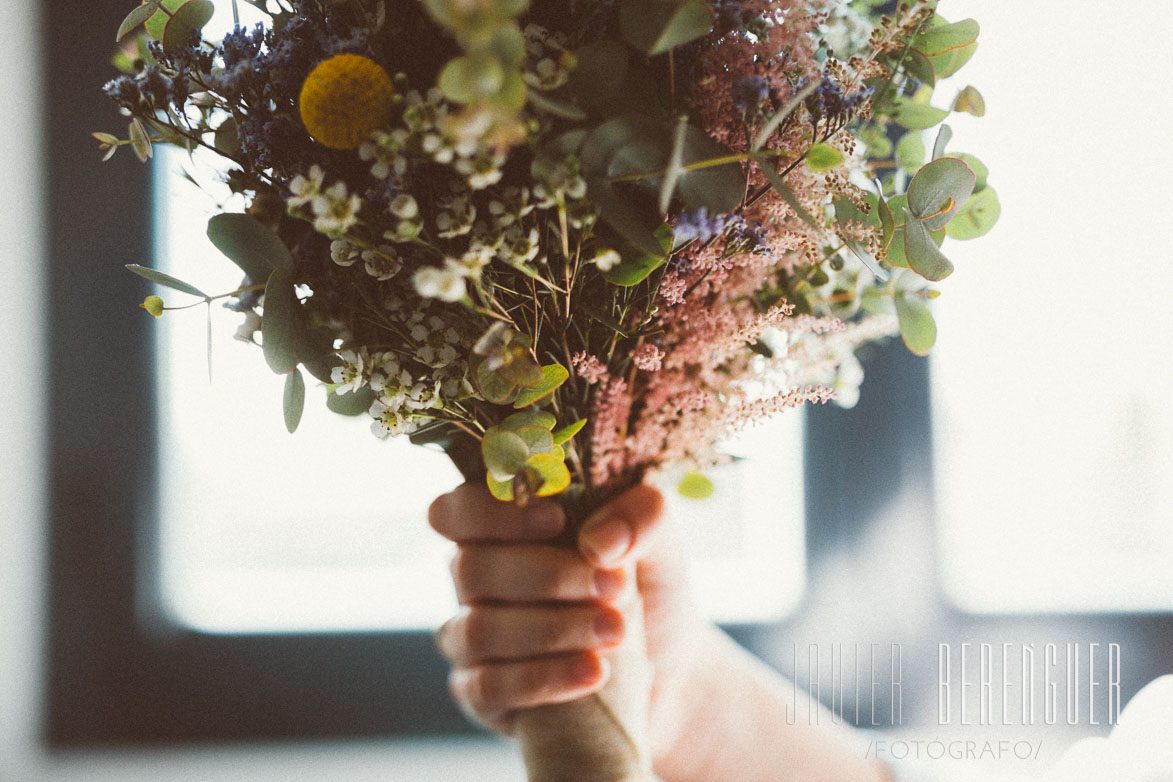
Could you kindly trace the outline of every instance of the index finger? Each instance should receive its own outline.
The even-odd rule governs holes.
[[[495,500],[484,485],[466,483],[433,501],[428,511],[428,523],[443,536],[459,543],[479,541],[533,541],[546,540],[558,534],[565,525],[565,516],[560,506],[555,501],[535,500],[522,509],[513,503]]]

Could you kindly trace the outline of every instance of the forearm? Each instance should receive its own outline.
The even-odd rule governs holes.
[[[696,648],[686,686],[679,687],[675,709],[680,719],[674,729],[673,751],[663,753],[655,769],[665,782],[712,782],[716,780],[737,780],[741,782],[885,782],[888,778],[881,765],[867,758],[848,727],[832,724],[831,714],[824,709],[818,717],[807,713],[806,698],[796,704],[793,686],[765,664],[753,657],[716,628],[710,628]]]

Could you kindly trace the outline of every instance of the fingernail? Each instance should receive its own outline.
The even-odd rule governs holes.
[[[524,512],[524,521],[528,528],[535,534],[546,537],[552,537],[561,531],[564,525],[565,518],[561,507],[554,503],[545,502],[529,505]]]
[[[573,664],[572,675],[574,682],[585,685],[591,685],[603,678],[606,672],[605,660],[593,654],[585,654],[579,656]]]
[[[594,573],[593,580],[595,597],[604,600],[611,600],[619,596],[622,591],[625,580],[624,572],[620,570],[599,570]]]
[[[619,642],[623,638],[624,625],[622,615],[616,611],[604,610],[597,615],[594,624],[594,633],[601,643],[609,645]]]
[[[593,557],[597,563],[605,566],[614,564],[629,551],[632,541],[632,534],[631,529],[627,522],[619,518],[612,518],[591,529],[586,533],[583,543],[588,550],[588,554]]]

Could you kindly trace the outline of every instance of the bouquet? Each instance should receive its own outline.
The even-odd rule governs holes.
[[[863,374],[853,352],[862,344],[898,333],[912,352],[926,353],[937,334],[927,303],[953,266],[940,248],[945,236],[964,241],[988,232],[1000,210],[984,166],[972,155],[947,153],[949,111],[984,112],[982,97],[972,86],[957,91],[948,109],[932,106],[933,86],[962,67],[976,49],[977,23],[943,21],[932,4],[779,0],[243,0],[267,19],[210,41],[202,33],[214,10],[209,0],[143,0],[119,29],[121,75],[105,88],[130,121],[126,137],[95,133],[108,158],[125,144],[144,162],[158,143],[215,151],[224,161],[223,181],[248,207],[211,218],[207,235],[243,274],[239,289],[213,296],[156,269],[128,267],[160,285],[209,303],[224,298],[273,371],[285,376],[284,417],[292,433],[306,401],[306,376],[325,385],[327,406],[341,414],[370,416],[373,433],[445,448],[468,480],[481,481],[502,502],[559,496],[573,521],[654,471],[680,464],[691,471],[681,491],[702,496],[712,487],[699,472],[719,460],[718,443],[736,430],[803,403],[852,402]],[[650,672],[637,628],[631,625],[604,691],[576,702],[530,709],[517,722],[531,780],[651,779],[644,729]],[[141,304],[156,317],[169,309],[158,295]],[[632,593],[627,616],[640,615]]]

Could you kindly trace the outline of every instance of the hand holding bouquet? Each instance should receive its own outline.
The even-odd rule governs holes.
[[[110,154],[126,143],[145,160],[156,142],[216,151],[228,164],[225,180],[246,208],[212,218],[208,236],[244,274],[240,289],[215,297],[155,269],[132,268],[152,281],[207,300],[227,298],[273,371],[286,376],[285,419],[292,432],[306,400],[306,373],[325,385],[332,410],[371,417],[373,433],[446,448],[468,479],[483,482],[497,499],[523,505],[537,497],[562,498],[574,527],[602,502],[669,464],[702,469],[720,459],[715,445],[739,428],[799,404],[851,398],[860,379],[855,347],[899,331],[909,348],[923,354],[935,339],[928,285],[953,271],[939,244],[981,235],[996,221],[999,203],[974,157],[946,154],[947,126],[927,151],[922,134],[949,114],[929,103],[936,80],[952,75],[973,54],[978,27],[971,19],[947,25],[927,3],[905,4],[882,16],[868,2],[569,0],[528,5],[524,0],[250,0],[269,20],[210,42],[200,32],[212,14],[209,0],[147,0],[129,15],[120,34],[146,28],[121,58],[128,73],[106,87],[130,120],[127,139],[95,133]],[[615,654],[611,684],[590,698],[535,710],[519,726],[532,779],[642,779],[651,774],[642,736],[648,674],[638,631]],[[952,109],[981,113],[981,94],[969,86],[954,98]],[[154,295],[143,306],[158,316],[167,307]]]

